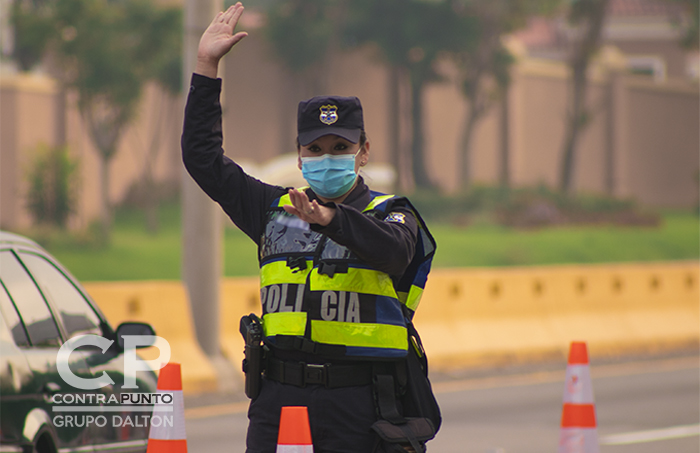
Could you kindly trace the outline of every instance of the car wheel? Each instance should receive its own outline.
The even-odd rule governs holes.
[[[56,449],[50,435],[44,432],[37,440],[34,444],[33,448],[32,453],[57,453]]]

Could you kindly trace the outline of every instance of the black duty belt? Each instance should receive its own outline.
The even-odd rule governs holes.
[[[302,387],[312,384],[323,385],[329,388],[334,388],[367,385],[372,384],[372,365],[367,363],[342,365],[328,363],[324,364],[309,364],[302,362],[283,361],[272,357],[268,359],[265,375],[267,379]]]

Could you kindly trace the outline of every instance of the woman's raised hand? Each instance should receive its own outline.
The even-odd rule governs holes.
[[[229,7],[226,11],[218,13],[201,37],[198,49],[197,62],[195,72],[215,79],[218,69],[218,65],[219,61],[225,54],[229,52],[234,45],[247,36],[247,32],[239,32],[235,34],[233,32],[243,12],[244,6],[239,2]]]

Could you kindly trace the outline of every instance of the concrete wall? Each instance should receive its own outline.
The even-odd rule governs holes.
[[[0,79],[0,226],[11,225],[27,225],[30,220],[26,207],[27,175],[32,156],[31,152],[40,143],[53,144],[56,139],[54,106],[58,89],[53,81],[42,77],[23,76],[10,79]]]
[[[700,147],[700,138],[698,131],[700,120],[697,87],[689,87],[683,84],[668,84],[660,86],[644,81],[636,81],[628,83],[627,123],[628,151],[629,155],[626,178],[629,182],[627,192],[651,204],[658,205],[681,205],[698,204],[698,187],[696,179],[699,171],[698,154]]]
[[[573,184],[578,191],[608,193],[635,198],[647,206],[688,207],[698,204],[699,135],[699,90],[696,82],[669,80],[656,83],[650,78],[625,76],[602,64],[592,70],[588,100],[591,112],[591,122],[581,135]],[[317,93],[277,63],[260,35],[252,34],[229,54],[224,63],[224,124],[226,153],[237,160],[261,162],[294,150],[297,101],[321,93],[357,95],[364,104],[366,128],[370,138],[372,161],[388,162],[392,146],[407,151],[409,136],[405,79],[401,87],[401,112],[390,111],[387,97],[389,77],[373,49],[335,55],[327,66]],[[99,215],[98,157],[76,108],[76,93],[61,94],[54,82],[41,76],[3,75],[0,84],[0,195],[2,228],[26,227],[31,222],[25,208],[26,168],[38,143],[59,144],[65,139],[72,153],[81,160],[81,195],[77,214],[72,220],[73,227],[84,227]],[[514,185],[557,184],[567,108],[568,70],[562,63],[522,58],[512,72],[513,82],[508,99],[509,112],[510,172]],[[148,87],[133,125],[125,132],[111,166],[110,196],[114,204],[120,202],[133,184],[141,179],[148,148],[157,150],[156,179],[177,183],[181,176],[179,140],[182,122],[183,100],[166,100],[156,88]],[[457,87],[453,68],[446,62],[441,63],[448,82],[429,86],[425,92],[426,164],[431,177],[447,192],[459,188],[459,144],[468,106]],[[498,104],[477,125],[471,159],[475,183],[497,184],[502,130]],[[400,144],[390,143],[387,135],[390,116],[399,115],[403,133]],[[164,129],[158,140],[152,142],[153,132],[160,120]],[[404,157],[403,173],[409,168]],[[410,181],[402,190],[411,190]]]
[[[2,75],[0,85],[0,228],[21,228],[29,226],[32,220],[26,208],[27,186],[27,175],[38,145],[58,146],[67,142],[72,157],[79,161],[79,196],[77,212],[70,220],[71,227],[83,228],[98,217],[100,204],[98,163],[98,155],[77,108],[77,94],[72,92],[63,93],[56,82],[44,75]],[[120,202],[133,184],[141,180],[149,153],[153,154],[154,175],[158,181],[179,181],[181,169],[179,147],[182,119],[182,100],[165,97],[155,86],[149,86],[145,91],[143,99],[132,126],[127,129],[118,145],[118,150],[110,165],[111,186],[110,197],[113,203]],[[157,130],[163,131],[154,139]]]

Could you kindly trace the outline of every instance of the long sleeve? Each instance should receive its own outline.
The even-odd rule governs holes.
[[[284,188],[263,183],[245,173],[242,168],[223,153],[222,114],[220,101],[221,79],[212,79],[193,73],[186,108],[181,145],[183,162],[188,172],[204,192],[221,206],[234,223],[246,234],[257,243],[262,231],[265,211],[270,202],[287,191]]]
[[[395,207],[382,219],[368,215],[353,206],[356,202],[351,205],[341,204],[336,206],[336,214],[330,224],[325,227],[318,225],[312,225],[312,229],[326,235],[337,243],[346,247],[351,250],[361,259],[375,268],[393,276],[401,276],[414,256],[418,229],[417,222],[410,209],[402,207]]]

